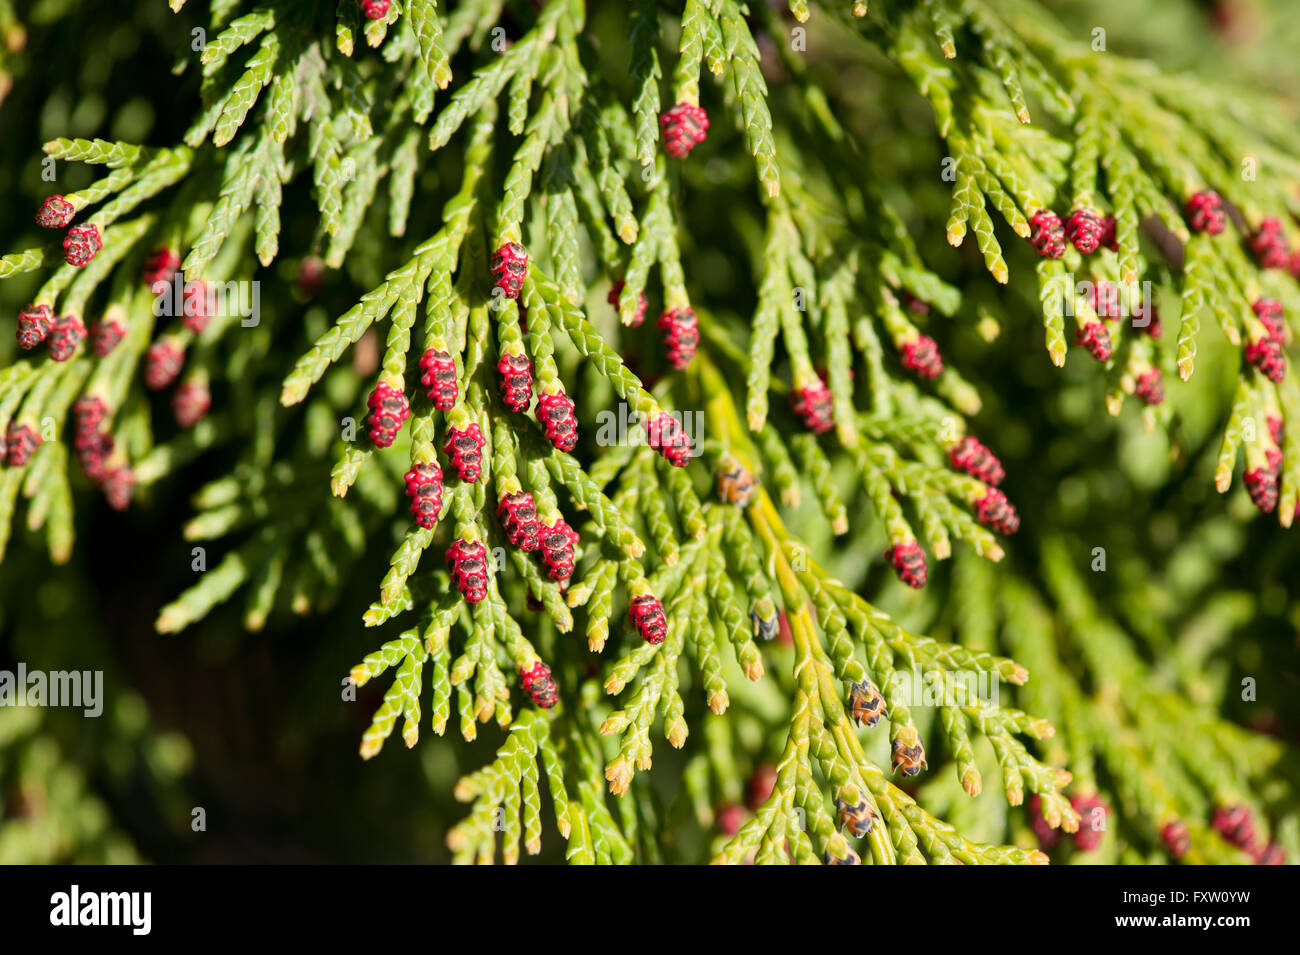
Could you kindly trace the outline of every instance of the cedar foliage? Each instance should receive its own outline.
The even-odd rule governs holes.
[[[260,816],[220,784],[210,731],[225,706],[290,757],[277,774],[311,792],[307,753],[336,751],[338,729],[361,711],[360,754],[369,761],[399,736],[426,761],[396,767],[397,754],[328,776],[330,789],[363,788],[368,812],[343,855],[490,861],[543,852],[575,862],[857,863],[1274,862],[1298,850],[1294,751],[1295,516],[1300,508],[1300,392],[1288,367],[1300,316],[1300,141],[1291,100],[1256,75],[1229,89],[1212,70],[1174,72],[1109,48],[1142,40],[1033,0],[547,2],[294,0],[137,3],[116,11],[75,0],[43,0],[24,22],[0,0],[0,117],[8,194],[0,302],[18,328],[0,363],[0,541],[5,659],[106,670],[109,717],[90,732],[104,747],[79,748],[80,717],[56,710],[0,709],[0,860],[129,859],[216,851],[186,826],[193,787],[238,819]],[[159,689],[163,640],[224,662],[217,702],[191,719]],[[148,792],[151,822],[119,809],[129,790]],[[39,53],[53,43],[85,54],[79,71]],[[157,636],[121,639],[147,603]],[[524,367],[532,405],[501,383]],[[284,637],[269,651],[233,626]]]

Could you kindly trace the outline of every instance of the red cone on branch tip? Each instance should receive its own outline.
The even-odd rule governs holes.
[[[559,450],[566,452],[572,451],[576,446],[578,438],[576,417],[574,413],[574,402],[563,391],[552,394],[543,392],[538,399],[536,414],[549,442]]]
[[[76,434],[74,443],[82,469],[91,480],[100,481],[105,474],[105,460],[113,452],[114,442],[110,435],[98,430],[109,414],[106,405],[99,397],[87,395],[79,399],[73,406],[73,412]]]
[[[746,785],[746,804],[751,811],[757,811],[770,797],[775,787],[778,775],[775,767],[768,763],[762,763],[755,768]]]
[[[503,402],[509,410],[519,413],[527,410],[532,398],[532,363],[526,355],[507,352],[501,356],[497,365],[499,389]]]
[[[541,562],[548,578],[558,582],[566,581],[571,577],[574,567],[574,545],[579,541],[579,535],[560,517],[552,524],[540,524],[540,552]]]
[[[1071,798],[1071,805],[1080,815],[1079,826],[1073,837],[1077,849],[1084,852],[1095,851],[1100,845],[1104,836],[1109,807],[1096,794],[1085,796],[1075,796]]]
[[[1066,236],[1078,251],[1084,254],[1090,254],[1100,246],[1104,231],[1102,220],[1092,209],[1080,208],[1071,212],[1064,225]]]
[[[950,463],[954,469],[970,475],[991,486],[997,487],[1005,477],[1005,470],[996,456],[974,436],[967,435],[949,449],[948,454]]]
[[[706,111],[700,106],[683,102],[677,104],[662,114],[660,120],[665,150],[672,158],[685,158],[693,148],[705,140],[709,126],[709,121]]]
[[[1058,216],[1050,210],[1042,209],[1034,213],[1030,220],[1031,234],[1029,240],[1042,258],[1059,258],[1063,256],[1066,246],[1066,238],[1064,228]]]
[[[651,594],[642,594],[632,598],[629,606],[628,615],[630,623],[645,642],[654,645],[662,644],[666,636],[667,624],[662,603]]]
[[[80,344],[86,339],[87,333],[85,325],[80,318],[74,315],[65,315],[55,320],[48,337],[47,345],[50,356],[55,362],[64,362],[71,358]]]
[[[17,468],[27,466],[35,452],[43,442],[41,436],[31,426],[11,421],[6,429],[5,442],[6,449],[5,460],[9,467]]]
[[[107,470],[100,480],[101,488],[110,507],[115,510],[120,512],[128,509],[132,499],[135,482],[133,471],[129,467],[121,466]]]
[[[699,341],[698,321],[695,312],[689,307],[667,309],[659,318],[657,326],[663,336],[667,358],[674,369],[683,370],[688,367],[695,355]]]
[[[1215,191],[1205,190],[1194,194],[1186,201],[1185,208],[1190,225],[1194,231],[1215,235],[1221,234],[1226,226],[1226,215],[1223,209],[1221,197]]]
[[[418,526],[425,529],[432,529],[436,526],[442,507],[444,486],[443,481],[443,473],[436,463],[430,462],[415,463],[404,475],[406,497],[410,498],[410,510]]]
[[[388,15],[391,4],[391,0],[361,0],[360,4],[363,15],[369,20],[376,21],[385,19]]]
[[[1019,527],[1019,519],[1013,507],[1002,492],[994,488],[990,488],[976,501],[976,516],[980,524],[1008,536],[1016,533]]]
[[[692,456],[691,439],[679,425],[675,415],[665,411],[646,423],[649,446],[676,467],[684,467],[688,465]]]
[[[526,552],[538,550],[541,546],[540,534],[542,526],[538,520],[534,496],[529,492],[521,490],[502,497],[498,503],[497,516],[512,545]]]
[[[181,383],[172,396],[171,405],[175,419],[180,427],[188,429],[193,427],[207,415],[211,407],[211,397],[207,383],[197,380],[188,380]]]
[[[149,347],[146,356],[145,384],[151,390],[160,390],[172,384],[180,374],[184,364],[184,351],[171,339],[161,339]]]
[[[443,450],[450,460],[452,466],[461,480],[470,483],[477,482],[482,470],[482,458],[481,451],[486,443],[478,423],[471,423],[465,428],[449,427],[444,442]]]
[[[171,283],[175,273],[181,267],[181,257],[168,247],[157,247],[146,256],[142,268],[142,278],[146,286],[152,289],[159,283]]]
[[[1103,280],[1094,283],[1092,294],[1092,304],[1097,315],[1104,319],[1121,318],[1120,291],[1117,285]]]
[[[486,547],[482,542],[457,539],[447,548],[446,557],[453,583],[466,601],[470,603],[478,603],[487,596],[487,558]]]
[[[1278,218],[1270,216],[1262,219],[1258,229],[1249,237],[1248,242],[1260,266],[1267,269],[1271,268],[1286,269],[1290,260],[1290,252],[1288,240],[1282,230],[1281,224]]]
[[[935,379],[943,372],[944,367],[935,341],[927,336],[920,335],[915,339],[902,344],[902,363],[905,368],[927,379]]]
[[[1135,385],[1135,394],[1143,403],[1150,406],[1159,405],[1164,401],[1165,395],[1162,372],[1156,368],[1148,368],[1138,375]]]
[[[1253,818],[1248,807],[1241,805],[1221,806],[1215,809],[1212,823],[1215,830],[1232,844],[1249,851],[1254,844],[1256,835]]]
[[[446,349],[429,347],[423,354],[420,361],[420,367],[422,372],[421,383],[425,386],[427,395],[434,407],[440,410],[448,410],[455,405],[459,392],[454,359]]]
[[[647,302],[644,290],[638,294],[637,306],[631,320],[626,324],[630,327],[639,327],[644,321],[647,308]],[[617,308],[622,291],[626,285],[625,280],[620,279],[613,286],[607,298],[608,303]]]
[[[1043,851],[1051,851],[1059,844],[1061,836],[1060,830],[1049,825],[1042,815],[1042,800],[1040,794],[1034,793],[1029,798],[1026,804],[1032,829]]]
[[[54,323],[54,316],[51,307],[45,304],[36,305],[32,304],[23,309],[19,314],[17,322],[16,340],[22,349],[30,351],[46,339]]]
[[[553,708],[558,698],[558,692],[549,668],[540,660],[536,660],[530,668],[521,668],[520,673],[522,687],[531,697],[536,705],[544,709]]]
[[[409,404],[403,392],[386,383],[380,382],[368,398],[369,415],[368,413],[369,436],[376,447],[386,448],[392,445],[403,424],[411,415]]]
[[[1276,415],[1268,415],[1266,421],[1268,429],[1274,443],[1280,445],[1283,441],[1283,419]]]
[[[1254,855],[1256,864],[1263,865],[1286,865],[1286,854],[1284,849],[1276,843],[1272,843],[1258,850]]]
[[[115,444],[111,435],[100,432],[91,432],[77,437],[77,452],[80,465],[88,478],[98,483],[102,481],[106,473],[106,460],[113,451]]]
[[[1183,822],[1175,820],[1162,827],[1160,837],[1168,852],[1173,858],[1178,859],[1182,857],[1189,851],[1191,844],[1190,834],[1186,826]]]
[[[84,267],[101,251],[103,246],[99,228],[95,223],[86,225],[74,226],[69,229],[63,241],[64,257],[66,263],[75,267]]]
[[[820,377],[791,393],[791,406],[807,428],[818,435],[824,433],[834,428],[833,411],[833,398],[825,381]]]
[[[76,207],[63,196],[55,194],[48,197],[44,200],[36,216],[37,223],[42,227],[48,229],[55,229],[67,227],[76,215]]]
[[[97,356],[104,357],[111,353],[123,339],[126,333],[125,325],[116,319],[104,318],[95,323],[91,333],[93,349]]]
[[[184,290],[182,323],[196,335],[200,335],[209,325],[212,315],[212,304],[207,284],[204,280],[187,281]]]
[[[1280,343],[1270,336],[1247,344],[1245,355],[1247,362],[1255,367],[1271,381],[1277,384],[1282,383],[1286,373],[1286,360]]]
[[[516,299],[520,293],[528,266],[528,256],[523,246],[516,242],[506,242],[493,255],[490,266],[495,288],[500,289],[505,298]]]
[[[76,431],[80,434],[95,431],[107,416],[107,408],[103,400],[96,396],[87,395],[80,398],[73,404],[73,413]]]
[[[1101,321],[1087,323],[1082,327],[1076,328],[1075,338],[1076,344],[1084,347],[1094,359],[1103,363],[1108,362],[1113,354],[1113,346],[1108,329]]]
[[[923,551],[916,541],[904,541],[893,545],[884,555],[894,568],[897,575],[902,582],[915,589],[924,588],[928,572]]]
[[[1274,299],[1268,298],[1262,298],[1252,303],[1252,310],[1268,331],[1268,336],[1280,344],[1284,343],[1286,328],[1284,318],[1284,309],[1281,303]]]
[[[1278,473],[1272,466],[1261,465],[1245,471],[1244,482],[1251,500],[1255,507],[1263,513],[1270,513],[1275,510],[1278,499]]]

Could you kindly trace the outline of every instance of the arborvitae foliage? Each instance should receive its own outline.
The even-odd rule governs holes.
[[[353,659],[341,707],[379,681],[360,756],[431,733],[486,738],[496,751],[454,783],[462,816],[434,819],[455,861],[515,861],[546,846],[574,862],[880,863],[1273,862],[1297,851],[1294,756],[1261,729],[1287,725],[1285,622],[1300,620],[1289,528],[1300,509],[1300,390],[1289,367],[1300,309],[1300,130],[1287,100],[1111,52],[1107,32],[1028,0],[641,0],[597,5],[573,0],[218,0],[135,3],[110,11],[71,0],[37,4],[30,27],[62,57],[23,52],[23,26],[0,0],[6,86],[41,108],[45,161],[6,135],[6,221],[36,215],[0,262],[14,339],[0,373],[0,554],[7,548],[4,629],[29,635],[41,626],[23,590],[73,557],[76,513],[110,506],[121,539],[147,527],[192,566],[192,581],[157,611],[156,632],[172,635],[234,607],[252,632],[294,613],[332,622]],[[176,82],[190,105],[174,138],[123,136],[141,102],[102,88],[124,41],[112,24],[174,41],[174,67],[140,56],[134,96]],[[0,817],[0,858],[36,855],[15,832],[70,825],[29,800]],[[31,753],[60,734],[51,717],[0,714],[0,747]],[[197,476],[202,481],[183,529],[134,524]],[[8,791],[48,791],[48,768],[0,760]],[[68,840],[54,858],[102,854],[98,830]],[[316,668],[304,693],[333,700],[338,679]]]

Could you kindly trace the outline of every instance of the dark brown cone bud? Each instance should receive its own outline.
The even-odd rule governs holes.
[[[851,684],[849,704],[850,715],[859,726],[874,727],[886,712],[883,697],[870,679]]]
[[[923,768],[927,768],[924,750],[919,742],[914,745],[907,745],[900,739],[894,739],[892,743],[892,767],[894,772],[901,771],[904,776],[913,777],[919,774]]]

